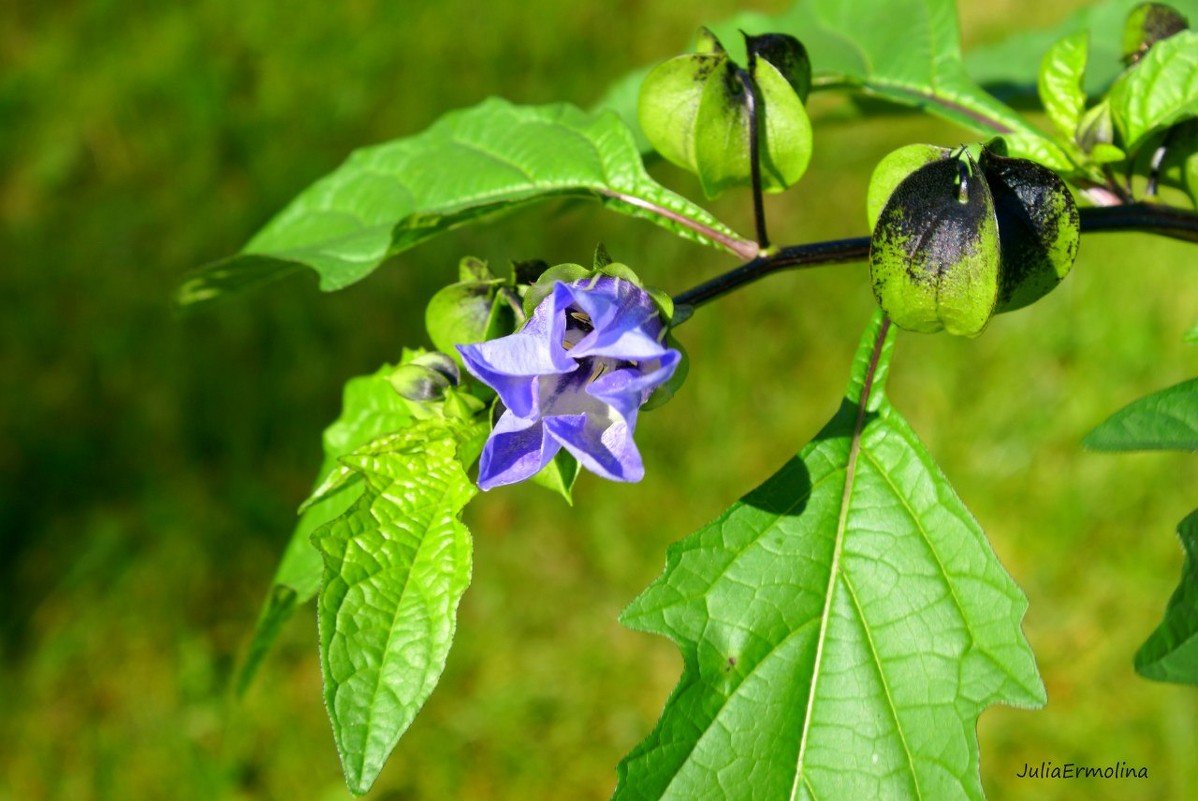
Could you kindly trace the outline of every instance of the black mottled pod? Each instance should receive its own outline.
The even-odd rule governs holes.
[[[1031,304],[1055,288],[1072,268],[1080,242],[1080,220],[1075,201],[1063,181],[1052,171],[1032,161],[1000,156],[983,149],[979,163],[993,200],[999,228],[999,241],[1001,254],[1000,281],[995,313],[1011,311]]]
[[[998,292],[1000,259],[998,226],[992,196],[973,156],[963,149],[917,168],[899,182],[879,214],[871,242],[870,265],[873,291],[880,306],[900,328],[929,333],[945,330],[954,335],[977,336],[992,316]]]

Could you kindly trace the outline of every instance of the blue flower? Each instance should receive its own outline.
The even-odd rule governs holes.
[[[648,293],[630,281],[601,274],[569,283],[557,282],[520,331],[506,337],[458,348],[470,373],[497,391],[504,410],[480,454],[479,485],[483,490],[528,479],[544,467],[563,447],[590,471],[614,481],[639,481],[644,475],[643,463],[633,440],[638,411],[655,389],[670,378],[682,357],[678,350],[663,346],[664,325],[658,309]]]

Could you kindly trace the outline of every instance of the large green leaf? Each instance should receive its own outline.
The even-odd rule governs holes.
[[[470,581],[472,546],[468,531],[459,519],[462,509],[477,491],[462,466],[457,453],[485,433],[485,424],[466,425],[430,418],[341,458],[342,463],[365,483],[365,490],[346,514],[314,532],[312,539],[323,557],[324,571],[319,604],[320,651],[326,703],[347,782],[352,792],[365,793],[373,783],[389,755],[437,683],[454,636],[457,604]]]
[[[316,595],[323,570],[320,555],[309,539],[313,531],[345,512],[362,493],[361,483],[341,489],[308,506],[297,523],[272,582],[272,589],[265,604],[238,680],[239,690],[244,691],[284,624],[298,607]],[[336,467],[338,458],[383,435],[401,430],[411,424],[412,417],[407,405],[394,389],[387,378],[396,368],[392,365],[385,365],[374,374],[351,379],[345,384],[341,415],[323,433],[324,458],[315,485],[320,486]]]
[[[303,266],[315,270],[325,291],[340,289],[365,277],[389,257],[452,228],[540,200],[557,197],[594,197],[616,211],[653,221],[674,233],[748,257],[754,248],[699,207],[654,182],[645,171],[633,136],[623,121],[608,113],[592,115],[566,104],[524,107],[492,98],[472,108],[449,113],[420,134],[356,151],[342,166],[304,191],[248,243],[240,255],[204,267],[181,286],[177,298],[181,305],[198,303],[246,286],[260,284]]]
[[[1185,31],[1155,44],[1136,66],[1127,71],[1112,87],[1110,94],[1112,113],[1122,135],[1125,150],[1130,153],[1150,134],[1186,118],[1198,116],[1198,32]]]
[[[819,83],[839,80],[858,85],[870,93],[892,101],[915,106],[981,133],[1036,132],[1024,119],[978,86],[964,71],[956,6],[954,0],[894,0],[880,4],[871,0],[804,0],[786,14],[792,27],[786,31],[798,37],[807,47]]]
[[[1140,648],[1135,657],[1135,669],[1141,675],[1151,679],[1180,683],[1198,684],[1198,509],[1179,523],[1178,534],[1185,552],[1185,560],[1179,585],[1168,602],[1163,621]]]
[[[1002,568],[984,535],[913,432],[882,393],[892,345],[879,315],[864,335],[841,411],[797,457],[712,523],[670,549],[665,572],[623,614],[627,626],[672,638],[682,651],[685,671],[654,732],[622,762],[616,798],[858,799],[982,797],[975,718],[989,704],[1041,705],[1045,694],[1020,625],[1027,601]]]
[[[1084,444],[1091,449],[1114,451],[1145,450],[1171,450],[1198,451],[1198,378],[1186,381],[1136,400],[1117,412],[1086,436]]]

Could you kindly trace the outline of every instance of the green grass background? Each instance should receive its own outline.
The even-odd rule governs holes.
[[[675,292],[731,266],[728,258],[588,205],[544,208],[450,235],[398,259],[362,284],[330,296],[298,278],[192,317],[173,317],[168,297],[187,269],[234,252],[274,211],[357,146],[417,132],[444,112],[498,93],[520,102],[593,102],[624,71],[683,50],[697,25],[731,14],[737,3],[529,2],[514,4],[199,0],[188,4],[16,0],[0,9],[0,733],[0,799],[347,799],[321,699],[312,608],[297,616],[244,699],[228,692],[275,564],[319,461],[319,430],[336,415],[342,382],[423,343],[422,306],[464,255],[585,262],[598,239],[649,280]],[[1192,246],[1135,235],[1087,237],[1073,275],[1044,303],[995,321],[979,340],[902,335],[890,391],[971,508],[1032,603],[1024,624],[1050,695],[1044,711],[993,708],[980,718],[983,781],[994,799],[1178,799],[1198,784],[1198,704],[1192,690],[1150,683],[1132,674],[1131,654],[1157,621],[1182,564],[1173,528],[1198,500],[1194,457],[1170,454],[1111,456],[1083,452],[1080,437],[1125,401],[1195,374],[1198,350],[1180,342],[1196,314]],[[622,487],[584,476],[573,509],[532,486],[487,493],[466,514],[476,537],[476,568],[445,677],[369,797],[376,799],[600,799],[611,794],[617,760],[649,731],[681,668],[672,644],[620,628],[615,615],[661,570],[666,546],[708,520],[791,456],[836,409],[858,333],[872,310],[864,268],[856,265],[775,277],[701,311],[680,333],[692,357],[691,379],[671,405],[644,417],[638,434],[649,474],[642,484]],[[887,150],[914,141],[959,144],[967,133],[914,115],[846,122],[843,105],[818,99],[814,166],[799,187],[768,202],[773,239],[788,243],[861,234],[868,172]],[[966,47],[1062,18],[1067,4],[1014,0],[962,8]],[[1015,779],[1025,762],[1147,765],[1148,782],[1039,782]],[[751,231],[747,195],[732,193],[713,208],[741,231]],[[695,198],[695,180],[663,165],[654,175]]]

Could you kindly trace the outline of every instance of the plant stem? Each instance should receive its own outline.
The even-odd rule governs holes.
[[[678,323],[686,319],[695,308],[775,272],[788,269],[802,269],[826,265],[864,261],[869,256],[870,236],[783,247],[772,253],[758,256],[727,272],[674,296]],[[1083,233],[1138,231],[1198,243],[1198,213],[1157,204],[1133,203],[1116,206],[1080,209],[1080,228]]]
[[[738,68],[736,74],[745,92],[745,107],[748,119],[749,157],[757,243],[760,249],[764,250],[769,247],[763,201],[759,143],[760,137],[758,111],[759,97],[754,77],[756,57],[751,46],[748,50],[748,71]]]

